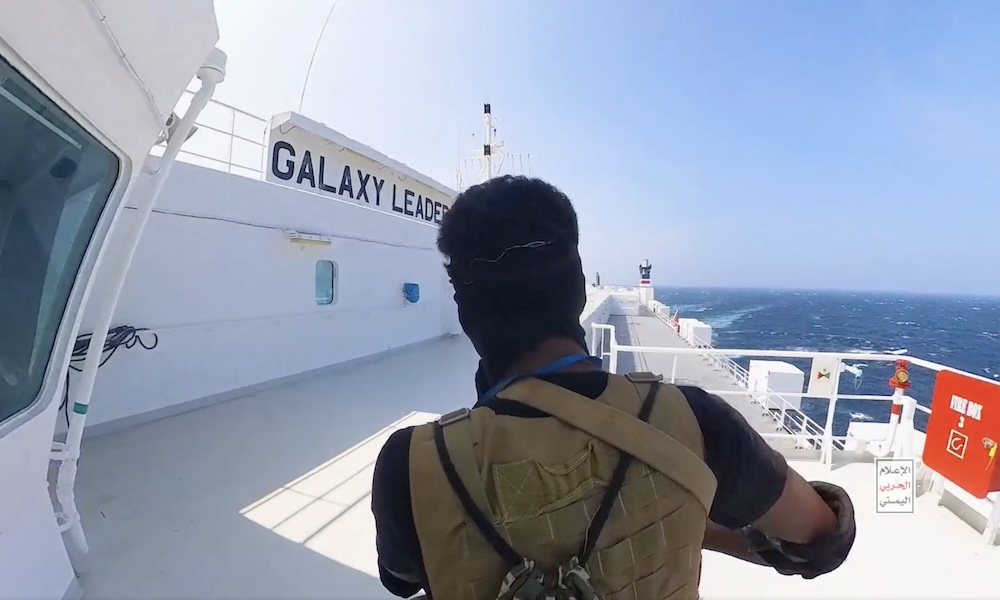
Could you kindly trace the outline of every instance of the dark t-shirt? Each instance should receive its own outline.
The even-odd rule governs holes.
[[[696,387],[678,386],[688,401],[703,433],[705,461],[717,478],[718,486],[709,517],[721,526],[736,529],[756,521],[772,507],[783,491],[788,468],[783,457],[769,446],[738,412],[723,400]],[[409,450],[413,427],[395,431],[386,442],[376,462],[372,488],[372,509],[376,523],[378,562],[381,581],[387,590],[399,597],[408,597],[423,589],[430,596],[420,547],[413,518],[410,494]],[[556,372],[541,378],[589,398],[598,398],[607,387],[608,375],[605,371]],[[498,414],[527,418],[549,416],[517,402],[495,398],[478,406],[487,406]]]

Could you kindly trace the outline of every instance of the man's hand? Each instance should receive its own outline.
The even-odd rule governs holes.
[[[836,569],[845,561],[853,545],[856,533],[853,504],[848,494],[841,487],[825,482],[810,482],[810,486],[834,515],[834,529],[814,537],[807,542],[799,543],[783,540],[762,530],[757,526],[746,528],[748,547],[754,550],[769,564],[784,575],[799,575],[806,579],[812,579]]]

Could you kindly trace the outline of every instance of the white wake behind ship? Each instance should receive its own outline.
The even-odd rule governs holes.
[[[211,0],[144,4],[119,0],[66,0],[58,11],[40,11],[28,0],[0,2],[0,376],[0,598],[388,598],[378,580],[369,497],[374,460],[390,432],[472,403],[477,355],[461,331],[435,240],[438,224],[457,192],[303,115],[287,113],[262,119],[210,99],[226,74]],[[725,398],[808,479],[825,479],[846,487],[857,505],[858,536],[852,555],[838,571],[808,582],[706,551],[701,588],[705,598],[996,598],[1000,573],[997,442],[1000,438],[1000,385],[918,357],[713,348],[711,327],[678,314],[653,298],[652,265],[641,265],[637,287],[591,286],[582,320],[594,352],[611,371],[654,370],[670,381],[695,383]],[[882,397],[841,394],[840,382],[858,360],[896,363],[896,374]],[[889,423],[852,423],[846,435],[834,435],[831,422],[838,398],[893,403]],[[487,104],[485,153],[474,161],[483,178],[521,160],[497,143]],[[930,410],[908,395],[909,370],[938,373]],[[802,397],[827,399],[830,415],[819,424],[799,410]],[[913,427],[917,409],[931,413],[926,432]],[[812,358],[812,368],[804,373],[783,358]],[[747,370],[726,356],[752,357]]]

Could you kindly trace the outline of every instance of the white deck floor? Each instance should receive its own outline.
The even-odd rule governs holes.
[[[77,494],[91,550],[81,581],[87,599],[111,599],[388,598],[376,576],[373,521],[370,510],[370,485],[375,458],[392,429],[423,422],[475,400],[474,376],[478,358],[466,337],[456,337],[415,347],[375,362],[84,441]]]
[[[369,506],[372,463],[391,429],[421,422],[473,400],[476,357],[469,342],[461,337],[432,343],[368,364],[85,441],[77,494],[92,550],[80,579],[87,599],[389,598],[375,575],[374,525]],[[1000,549],[985,546],[978,534],[928,497],[919,498],[914,515],[877,515],[874,511],[874,473],[871,465],[853,464],[826,474],[818,463],[791,463],[808,479],[826,479],[847,487],[856,503],[859,535],[851,558],[839,571],[809,582],[713,553],[706,553],[702,589],[704,598],[997,598],[1000,594]]]
[[[808,480],[826,480],[848,489],[855,505],[858,534],[851,554],[841,569],[810,581],[780,575],[773,571],[713,552],[703,553],[704,570],[701,588],[703,598],[710,600],[726,598],[897,598],[901,599],[1000,598],[1000,548],[986,546],[980,534],[946,509],[938,506],[931,494],[918,497],[913,514],[879,514],[875,512],[875,473],[872,464],[850,464],[828,473],[820,463],[792,461],[791,465]]]

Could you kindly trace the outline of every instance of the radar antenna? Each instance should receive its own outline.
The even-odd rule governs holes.
[[[501,121],[493,116],[490,103],[485,103],[483,110],[484,134],[475,154],[471,156],[463,156],[461,150],[461,141],[459,145],[459,168],[456,174],[456,181],[459,192],[469,185],[483,182],[498,176],[506,174],[531,176],[530,153],[509,153],[504,150],[504,143],[498,131]],[[477,135],[473,132],[472,137],[478,141]]]

